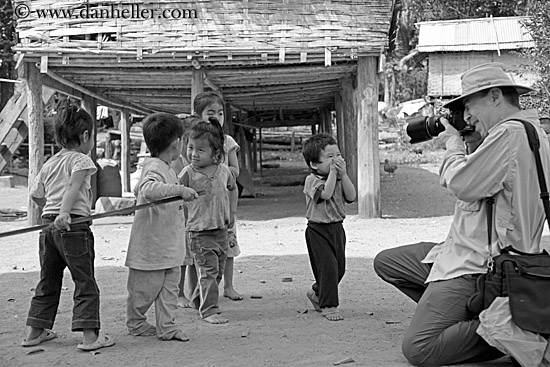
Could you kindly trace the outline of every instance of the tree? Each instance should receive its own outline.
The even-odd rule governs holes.
[[[496,17],[525,15],[532,1],[545,3],[544,0],[435,0],[428,1],[422,0],[402,0],[401,15],[398,22],[398,28],[395,34],[395,48],[387,57],[387,62],[384,75],[385,101],[389,106],[393,106],[393,101],[402,101],[424,97],[426,93],[426,71],[423,65],[419,64],[403,68],[399,66],[399,61],[413,50],[417,46],[418,38],[415,23],[425,21],[460,19],[477,18],[491,16]],[[395,83],[395,91],[390,87]]]
[[[539,76],[536,86],[539,91],[538,95],[532,99],[532,107],[537,107],[543,116],[550,116],[550,28],[550,3],[546,0],[532,0],[530,5],[529,14],[529,21],[525,22],[525,25],[529,30],[535,44],[535,47],[524,51],[524,53],[533,63],[533,68]]]
[[[13,16],[13,10],[11,0],[0,0],[0,78],[10,79],[14,79],[14,54],[12,48],[15,43],[15,28]],[[0,83],[0,110],[2,109],[13,93],[13,83]]]

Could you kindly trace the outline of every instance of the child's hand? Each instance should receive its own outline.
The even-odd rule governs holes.
[[[333,159],[333,161],[337,170],[339,178],[347,174],[347,168],[345,160],[341,157],[337,157]]]
[[[69,213],[60,213],[56,218],[54,222],[54,227],[59,230],[65,230],[70,231],[71,218]]]
[[[338,169],[336,165],[335,158],[332,158],[329,167],[331,173],[338,173]]]
[[[198,196],[197,192],[194,189],[186,187],[182,187],[182,193],[180,194],[183,200],[187,202],[195,200]]]

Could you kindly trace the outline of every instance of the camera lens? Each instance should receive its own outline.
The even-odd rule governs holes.
[[[420,116],[408,119],[406,129],[407,135],[411,138],[409,143],[414,144],[430,140],[438,135],[445,130],[439,119],[439,116],[434,117],[432,116]]]

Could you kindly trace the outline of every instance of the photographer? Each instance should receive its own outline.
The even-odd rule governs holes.
[[[463,109],[465,123],[475,127],[475,133],[462,139],[455,128],[442,118],[448,140],[446,144],[447,151],[440,169],[440,183],[457,197],[453,221],[447,239],[439,244],[424,242],[381,251],[374,260],[374,269],[383,280],[393,285],[418,304],[403,341],[402,348],[404,355],[411,364],[421,366],[435,366],[462,363],[472,363],[496,359],[503,354],[489,345],[476,333],[480,319],[471,317],[466,306],[469,297],[475,293],[477,276],[487,271],[488,250],[486,209],[484,198],[495,196],[491,252],[493,256],[499,253],[500,249],[510,245],[521,251],[532,253],[542,251],[540,244],[545,215],[539,195],[539,188],[533,154],[529,147],[526,132],[519,120],[527,121],[535,126],[541,143],[540,152],[545,173],[550,172],[550,148],[546,136],[539,123],[536,110],[520,110],[519,96],[533,89],[515,84],[505,72],[503,63],[491,63],[477,66],[464,73],[461,80],[462,95],[443,106],[452,110]]]

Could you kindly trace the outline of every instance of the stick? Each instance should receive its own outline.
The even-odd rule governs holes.
[[[151,202],[130,207],[108,212],[91,215],[90,216],[72,219],[71,224],[76,224],[90,221],[96,219],[112,216],[130,214],[138,210],[153,206],[164,204],[180,200],[183,200],[181,196],[174,196]],[[16,230],[0,233],[0,238],[24,233],[41,230],[50,226],[52,223],[37,225]],[[203,195],[206,193],[202,191],[198,192],[199,195]]]

